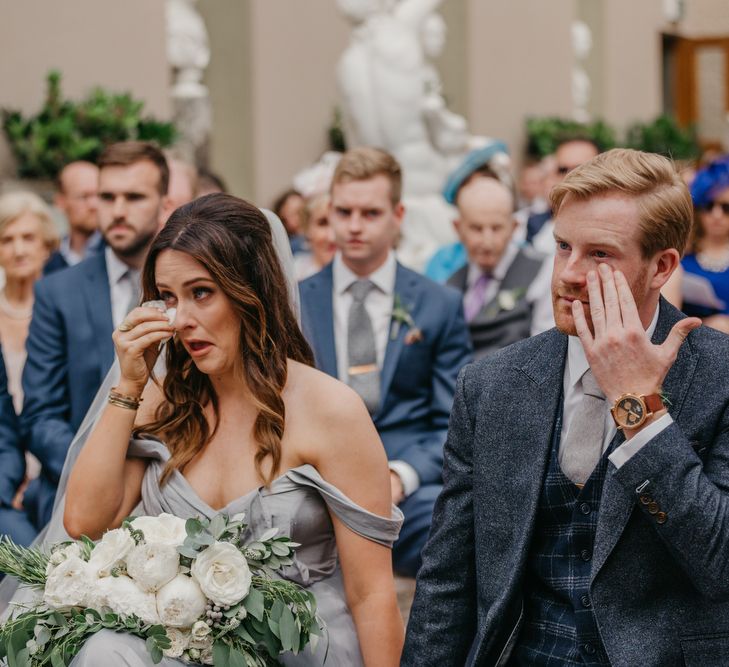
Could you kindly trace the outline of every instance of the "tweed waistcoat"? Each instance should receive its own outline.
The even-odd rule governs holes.
[[[524,596],[524,620],[509,665],[538,665],[546,667],[563,667],[569,665],[609,665],[599,634],[589,594],[592,555],[600,501],[608,460],[606,451],[583,488],[579,489],[560,469],[558,458],[562,417],[560,411],[537,512],[535,529],[527,562]]]

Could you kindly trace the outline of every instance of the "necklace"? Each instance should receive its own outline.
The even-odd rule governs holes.
[[[720,257],[711,257],[703,252],[696,253],[696,259],[702,269],[709,272],[718,273],[723,273],[729,269],[729,251],[725,251]]]
[[[4,289],[0,291],[0,310],[11,319],[16,320],[26,320],[31,318],[32,314],[32,305],[30,309],[25,309],[14,307],[8,301]]]

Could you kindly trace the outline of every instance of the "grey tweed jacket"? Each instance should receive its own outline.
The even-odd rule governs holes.
[[[644,448],[619,469],[609,464],[602,496],[593,555],[590,594],[603,643],[613,667],[729,666],[729,336],[703,326],[688,335],[664,383],[674,423],[646,444]],[[521,622],[523,577],[561,393],[568,338],[554,329],[513,345],[480,362],[467,366],[460,375],[445,449],[444,488],[436,504],[430,538],[424,552],[401,665],[408,667],[505,664]],[[683,314],[662,300],[653,342],[661,343]]]

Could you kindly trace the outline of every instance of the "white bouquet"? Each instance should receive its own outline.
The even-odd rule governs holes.
[[[212,520],[179,518],[166,514],[128,518],[119,529],[110,530],[96,543],[88,538],[54,545],[49,553],[18,546],[5,537],[0,543],[0,571],[15,576],[24,584],[42,590],[42,599],[33,607],[20,607],[0,629],[0,659],[6,659],[9,667],[60,667],[69,664],[90,636],[104,628],[145,638],[152,661],[158,663],[165,656],[195,663],[257,667],[279,664],[277,658],[283,652],[299,653],[309,643],[314,644],[323,631],[313,595],[292,582],[272,577],[273,572],[293,563],[293,551],[298,545],[272,528],[253,542],[243,543],[241,536],[247,526],[237,517],[216,516]]]

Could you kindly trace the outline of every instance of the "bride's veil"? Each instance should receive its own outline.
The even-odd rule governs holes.
[[[118,383],[120,376],[119,360],[115,358],[114,362],[93,400],[79,428],[70,445],[59,482],[52,515],[50,522],[39,534],[33,542],[33,546],[56,543],[70,538],[64,529],[63,520],[66,487],[71,470],[92,429],[99,419],[106,404],[109,390]],[[300,322],[300,300],[293,259],[288,237],[284,227],[278,216],[269,210],[261,209],[271,225],[274,246],[287,282],[290,302],[297,318]],[[8,576],[0,584],[0,611],[4,608],[13,597],[17,588],[17,582]],[[155,371],[157,377],[164,376],[164,355],[160,355]]]

